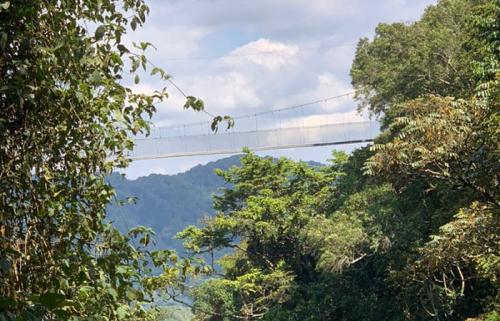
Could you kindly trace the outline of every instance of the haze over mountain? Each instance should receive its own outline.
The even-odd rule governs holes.
[[[123,231],[125,231],[134,226],[141,225],[152,227],[158,235],[158,247],[173,249],[180,249],[182,243],[174,239],[175,234],[190,224],[198,224],[203,216],[213,213],[211,206],[211,195],[224,185],[224,181],[214,173],[215,168],[226,169],[239,164],[239,156],[236,155],[203,165],[198,165],[185,172],[174,175],[167,175],[153,174],[133,180],[128,179],[118,174],[114,174],[110,177],[110,181],[115,188],[119,199],[125,199],[129,197],[137,198],[135,204],[126,204],[122,206],[113,206],[109,208],[108,214],[111,221]]]

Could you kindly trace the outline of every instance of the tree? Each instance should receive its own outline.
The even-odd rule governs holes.
[[[373,321],[380,317],[369,307],[376,301],[368,297],[370,292],[358,283],[369,268],[364,270],[363,266],[388,250],[400,225],[395,225],[394,221],[399,221],[395,194],[391,186],[368,186],[361,192],[345,196],[343,187],[352,183],[345,170],[350,165],[345,153],[335,153],[331,166],[313,168],[304,163],[298,163],[285,159],[262,159],[248,152],[241,159],[242,166],[219,174],[231,185],[219,196],[215,196],[214,203],[218,212],[214,217],[207,219],[202,227],[188,227],[178,236],[186,240],[186,247],[198,255],[222,248],[234,249],[231,253],[218,260],[223,273],[197,287],[193,292],[194,304],[197,320],[227,320],[250,319],[279,320],[327,320],[349,316],[354,319],[363,314],[373,314]],[[354,300],[368,293],[366,301]],[[351,280],[350,273],[359,274],[355,281]],[[378,310],[387,312],[387,306],[381,306]]]
[[[113,200],[114,192],[104,179],[114,168],[128,165],[127,153],[133,148],[132,136],[140,132],[148,133],[148,119],[155,111],[155,104],[168,97],[165,88],[148,95],[134,92],[124,84],[123,76],[129,72],[136,83],[140,81],[138,73],[141,68],[168,81],[169,76],[159,68],[150,69],[144,51],[152,44],[140,43],[128,48],[121,41],[128,28],[134,29],[144,23],[149,10],[142,0],[64,1],[5,1],[0,1],[0,232],[0,320],[120,320],[147,317],[143,302],[151,302],[154,289],[176,283],[180,274],[175,265],[176,256],[168,251],[149,252],[144,248],[150,243],[151,231],[141,227],[134,229],[127,235],[122,235],[105,220],[107,204]],[[189,96],[185,107],[201,110],[204,103]],[[151,266],[161,268],[162,274],[152,275]],[[188,262],[179,262],[185,271],[189,270]]]
[[[473,70],[471,52],[464,47],[469,39],[465,26],[469,18],[468,14],[471,10],[475,1],[467,0],[441,0],[435,5],[427,8],[421,20],[408,24],[403,23],[381,24],[376,27],[374,40],[370,41],[366,38],[361,39],[358,44],[355,57],[351,69],[352,84],[356,90],[356,97],[360,102],[360,108],[368,108],[370,112],[376,115],[390,114],[392,108],[398,103],[427,94],[446,96],[464,97],[471,94],[475,85],[474,80],[471,76]]]
[[[320,196],[328,194],[335,173],[312,168],[304,163],[296,163],[287,159],[260,158],[253,154],[247,152],[241,159],[242,167],[234,167],[228,171],[219,173],[233,188],[225,189],[221,196],[215,196],[214,206],[217,211],[216,215],[206,221],[202,228],[190,226],[178,235],[186,241],[186,247],[196,254],[211,252],[216,249],[227,248],[235,249],[233,253],[223,258],[220,263],[224,270],[224,278],[212,280],[195,292],[195,310],[201,320],[257,319],[261,319],[286,302],[292,297],[297,283],[306,282],[317,277],[314,258],[309,252],[305,251],[302,233],[308,223],[325,204]],[[233,304],[229,305],[228,297]]]
[[[419,257],[414,263],[406,268],[403,282],[409,310],[413,311],[415,320],[428,318],[461,319],[465,316],[471,316],[478,317],[482,320],[489,316],[493,319],[500,307],[498,280],[500,273],[500,239],[499,235],[500,225],[500,218],[498,210],[492,210],[489,206],[475,202],[470,207],[461,209],[450,222],[440,227],[440,231],[431,237],[430,241],[419,249]]]
[[[444,191],[455,196],[455,203],[443,202],[449,210],[444,213],[437,212],[443,222],[438,231],[433,232],[425,243],[416,249],[418,253],[411,264],[401,270],[397,278],[405,290],[407,307],[414,319],[442,319],[461,320],[467,317],[482,319],[497,318],[499,304],[497,276],[500,272],[498,253],[499,213],[500,204],[499,195],[500,179],[499,172],[500,142],[498,105],[499,84],[498,19],[500,11],[500,3],[494,0],[477,2],[470,14],[463,24],[463,33],[466,37],[462,47],[470,56],[467,65],[470,69],[469,79],[473,86],[465,92],[448,87],[456,98],[433,95],[423,92],[416,97],[409,96],[385,110],[391,116],[386,131],[372,149],[376,153],[368,159],[365,168],[367,174],[385,176],[400,192],[417,183],[423,184],[427,193]],[[384,87],[375,86],[373,96],[385,91]],[[450,209],[456,212],[449,218]],[[454,204],[461,204],[456,209]],[[390,77],[388,81],[396,80]]]
[[[440,182],[446,183],[450,188],[462,191],[467,190],[479,201],[487,202],[499,207],[500,164],[497,162],[500,157],[500,148],[498,137],[499,119],[494,111],[497,107],[490,105],[486,106],[477,100],[464,101],[434,96],[427,96],[404,103],[398,112],[401,116],[395,118],[386,135],[394,138],[388,142],[374,145],[373,150],[377,152],[366,163],[367,174],[385,173],[396,187],[403,187],[414,179],[424,179],[432,186]]]

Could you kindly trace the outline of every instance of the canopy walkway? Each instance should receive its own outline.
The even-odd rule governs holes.
[[[245,147],[253,151],[258,151],[319,146],[349,144],[371,142],[379,131],[379,124],[375,121],[344,121],[330,112],[327,103],[347,95],[341,95],[310,103],[235,118],[235,126],[228,130],[221,129],[216,133],[211,131],[209,122],[153,128],[150,135],[136,138],[134,151],[129,155],[132,160],[140,160],[216,154],[233,154],[241,152]],[[313,117],[305,108],[314,105],[320,106]]]

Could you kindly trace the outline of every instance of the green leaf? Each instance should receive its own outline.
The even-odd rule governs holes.
[[[151,70],[151,75],[156,75],[158,73],[163,74],[163,70],[161,68],[155,67]]]
[[[40,303],[49,309],[54,309],[60,306],[65,300],[65,296],[61,294],[57,293],[45,293],[40,295],[38,299]]]
[[[125,53],[129,53],[130,51],[129,52],[128,48],[121,44],[119,44],[118,43],[117,48],[120,52],[121,54]]]
[[[119,306],[116,311],[116,314],[119,320],[121,320],[125,319],[128,314],[127,309],[123,306]]]
[[[121,265],[116,267],[116,273],[118,274],[125,275],[130,273],[131,272],[131,268],[128,266]]]
[[[11,298],[5,297],[0,297],[0,308],[7,309],[14,309],[17,304],[17,302]]]
[[[188,96],[187,95],[186,100],[184,107],[186,109],[191,108],[196,111],[200,111],[204,110],[204,102],[201,100],[193,96]]]
[[[118,296],[118,294],[116,290],[114,288],[110,287],[107,290],[108,294],[110,294],[112,296],[113,300],[116,300]]]
[[[96,41],[98,41],[102,39],[105,33],[105,31],[106,29],[104,25],[102,25],[98,27],[95,32],[95,36]]]

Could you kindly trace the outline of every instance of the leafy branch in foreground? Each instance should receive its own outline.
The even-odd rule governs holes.
[[[148,251],[151,230],[141,228],[133,230],[130,235],[123,235],[106,221],[106,207],[114,198],[114,192],[104,179],[116,167],[125,167],[129,162],[126,155],[133,147],[132,135],[150,130],[148,118],[156,111],[155,105],[167,98],[166,88],[147,94],[135,92],[124,84],[123,78],[126,74],[137,84],[140,80],[138,73],[150,70],[144,51],[152,44],[140,43],[128,49],[122,41],[128,27],[133,30],[144,23],[149,10],[143,0],[61,1],[1,1],[0,5],[0,303],[0,319],[47,320],[124,320],[150,317],[145,306],[151,307],[157,289],[180,284],[189,272],[199,270],[190,260],[182,260],[169,251]],[[149,73],[160,75],[165,82],[170,77],[162,70],[154,67]]]

